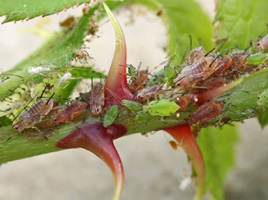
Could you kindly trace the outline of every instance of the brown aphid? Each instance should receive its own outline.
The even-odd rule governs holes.
[[[78,94],[80,95],[80,100],[83,102],[87,103],[87,107],[90,107],[90,104],[91,92],[86,92],[88,93],[82,93]]]
[[[225,103],[221,102],[220,102],[213,101],[206,103],[202,105],[189,117],[188,122],[190,124],[194,124],[198,122],[204,122],[204,121],[212,119],[218,116],[223,112],[224,104]]]
[[[192,64],[187,66],[183,68],[181,72],[173,81],[176,85],[181,86],[187,86],[192,85],[202,80],[204,80],[213,73],[217,65],[217,60],[211,57],[203,57],[205,58],[201,58]]]
[[[228,84],[228,80],[226,78],[222,77],[214,77],[212,78],[211,78],[207,80],[204,81],[202,85],[204,87],[208,90],[209,89],[217,88],[223,86],[224,84]]]
[[[83,49],[83,48],[81,49],[76,51],[73,55],[75,61],[83,64],[87,63],[91,58],[92,60],[92,58],[86,50],[87,49]]]
[[[261,51],[264,51],[268,49],[268,34],[264,36],[261,40],[256,43],[255,48]]]
[[[220,75],[224,73],[226,71],[232,66],[233,62],[233,57],[230,55],[224,55],[220,60],[219,58],[218,65],[213,73],[214,74]]]
[[[136,91],[140,89],[141,89],[141,88],[148,78],[149,75],[148,70],[140,70],[142,71],[138,71],[136,75],[138,77],[132,78],[131,79],[130,85],[129,85],[132,90],[132,91]]]
[[[138,91],[135,97],[135,101],[136,100],[140,102],[145,102],[147,99],[150,100],[156,97],[157,94],[160,94],[160,89],[161,91],[162,86],[158,85],[153,85],[151,86],[150,86],[146,88],[142,89]]]
[[[90,109],[93,115],[97,116],[100,115],[103,109],[104,101],[104,96],[103,85],[99,83],[95,84],[97,85],[94,85],[90,93],[91,93],[90,100]]]
[[[80,101],[77,100],[68,105],[63,106],[62,108],[57,111],[57,112],[53,117],[53,122],[54,124],[65,123],[70,121],[74,118],[78,116],[83,113],[86,109],[87,107],[87,103]]]
[[[194,95],[188,94],[181,96],[176,98],[176,101],[175,101],[180,107],[178,111],[179,112],[180,112],[186,109],[191,102],[194,102]]]
[[[174,150],[177,150],[178,149],[178,145],[175,141],[171,140],[170,142],[169,140],[169,143]]]
[[[19,115],[18,117],[18,121],[14,124],[13,123],[13,128],[17,131],[21,132],[25,129],[31,128],[35,128],[35,126],[33,125],[40,123],[43,117],[44,117],[52,110],[54,102],[53,99],[49,98],[41,98],[33,105],[27,110]]]
[[[188,65],[193,63],[200,59],[201,58],[205,57],[206,53],[203,47],[201,46],[199,47],[198,47],[194,49],[192,49],[189,53],[187,59],[186,57],[186,62]]]
[[[70,17],[65,20],[61,22],[60,21],[60,26],[63,27],[72,27],[75,23],[75,18],[72,16]]]

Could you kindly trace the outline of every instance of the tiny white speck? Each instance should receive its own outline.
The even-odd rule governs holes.
[[[183,179],[180,184],[180,188],[181,190],[185,190],[189,184],[190,184],[192,180],[191,181],[191,177],[187,177]]]

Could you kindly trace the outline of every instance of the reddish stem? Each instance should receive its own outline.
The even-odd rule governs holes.
[[[59,141],[56,145],[57,147],[66,149],[67,148],[83,148],[93,153],[103,160],[110,168],[113,173],[115,181],[115,191],[113,200],[118,200],[120,196],[123,187],[124,181],[124,172],[122,163],[119,155],[113,143],[113,139],[123,136],[127,131],[127,130],[124,126],[115,124],[107,128],[103,127],[101,122],[97,122],[95,123],[89,124],[82,127],[73,131],[67,136]]]
[[[185,125],[181,125],[170,128],[162,129],[164,130],[168,133],[180,144],[192,161],[193,167],[194,167],[197,174],[197,191],[194,199],[197,200],[201,199],[204,193],[205,181],[206,174],[205,170],[205,166],[202,154],[199,148],[195,138],[196,132],[191,130],[191,127],[187,124],[183,124]]]

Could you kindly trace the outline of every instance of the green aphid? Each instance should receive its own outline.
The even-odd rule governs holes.
[[[173,101],[165,99],[160,99],[162,100],[154,101],[150,102],[148,105],[144,106],[143,105],[144,110],[148,112],[150,115],[155,116],[162,116],[162,117],[166,116],[170,116],[170,115],[175,113],[180,107],[179,105],[178,105]]]
[[[176,73],[173,67],[169,66],[167,66],[165,67],[164,68],[165,77],[169,86],[170,85],[173,83],[173,80],[176,75]]]
[[[267,59],[267,55],[262,53],[255,53],[257,54],[252,54],[248,57],[248,61],[247,63],[248,65],[252,65],[254,66],[259,65],[266,61]]]
[[[119,110],[117,105],[112,105],[114,106],[110,106],[106,113],[104,117],[103,124],[104,127],[107,127],[111,125],[116,119],[119,113]]]
[[[128,75],[132,78],[136,78],[136,70],[134,66],[132,65],[128,65]]]
[[[257,100],[258,105],[263,105],[268,104],[268,89],[265,90],[265,91],[261,93],[258,97],[258,102]]]
[[[135,117],[135,118],[137,121],[146,122],[151,118],[150,114],[149,114],[145,112],[138,112],[136,116]]]
[[[125,107],[132,111],[137,111],[142,110],[142,104],[139,103],[135,101],[126,100],[122,100],[122,103],[121,104]]]
[[[164,67],[165,76],[167,80],[169,80],[173,79],[176,75],[176,73],[173,67],[169,66],[165,66],[167,67]]]

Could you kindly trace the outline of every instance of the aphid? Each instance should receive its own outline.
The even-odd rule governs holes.
[[[171,140],[170,139],[169,143],[174,150],[177,150],[178,149],[178,145],[175,141]]]
[[[206,53],[203,47],[201,46],[200,46],[196,48],[191,50],[188,55],[188,57],[186,59],[186,64],[189,65],[195,62],[201,58],[205,57]]]
[[[122,105],[132,111],[137,111],[142,110],[142,104],[139,103],[135,101],[126,100],[122,100],[121,105]]]
[[[181,96],[176,98],[176,101],[175,101],[179,106],[180,107],[178,111],[179,112],[185,110],[192,101],[193,103],[193,99],[194,95],[188,94]]]
[[[214,74],[221,75],[226,71],[232,66],[232,61],[233,59],[231,55],[224,55],[220,60],[219,58],[218,65],[213,73]]]
[[[202,105],[189,117],[188,122],[189,124],[193,124],[198,122],[202,122],[207,120],[212,119],[218,116],[223,112],[224,104],[225,103],[221,102],[212,101],[207,103],[206,103]]]
[[[36,67],[29,67],[27,71],[31,74],[37,74],[43,72],[50,71],[50,68],[49,67],[45,67],[40,66]]]
[[[236,51],[229,55],[232,57],[231,73],[235,71],[239,71],[239,69],[243,67],[247,62],[249,55],[247,52],[243,51]]]
[[[264,105],[268,104],[268,89],[267,89],[261,93],[258,97],[258,102],[257,100],[258,105]]]
[[[256,48],[261,51],[264,51],[268,49],[268,34],[264,36],[261,40],[256,43]]]
[[[165,116],[169,116],[174,113],[178,111],[180,107],[179,105],[178,105],[173,101],[166,99],[162,99],[157,101],[152,101],[147,105],[143,106],[144,110],[148,112],[150,115],[155,116],[160,116],[164,117]]]
[[[87,103],[88,106],[86,107],[90,107],[90,102],[91,92],[86,92],[88,93],[81,93],[79,94],[80,96],[81,101]]]
[[[113,125],[113,123],[117,117],[119,113],[119,110],[117,105],[113,105],[109,107],[104,117],[103,124],[104,127],[107,127],[111,125],[112,123]]]
[[[102,108],[104,104],[104,95],[103,88],[102,84],[98,83],[95,85],[94,85],[90,93],[91,93],[90,100],[90,109],[93,115],[97,116],[100,115],[103,109]]]
[[[147,113],[143,111],[140,112],[139,111],[135,117],[136,120],[139,121],[143,122],[147,122],[150,118],[151,117],[150,114]]]
[[[153,85],[138,91],[135,97],[136,100],[140,102],[146,102],[144,101],[149,100],[155,98],[157,94],[160,94],[160,89],[161,91],[162,86],[158,85]]]
[[[223,85],[228,83],[228,80],[226,78],[222,77],[213,77],[213,78],[206,80],[202,83],[202,87],[203,86],[207,89],[217,88],[223,86]]]
[[[43,117],[44,117],[52,110],[54,102],[52,98],[41,98],[33,105],[26,111],[22,113],[18,116],[18,120],[14,125],[13,123],[13,128],[17,131],[21,132],[25,129],[31,128],[35,128],[35,126],[33,125],[40,123]]]
[[[259,65],[263,63],[267,60],[267,55],[261,53],[257,53],[255,54],[251,54],[248,58],[247,65],[252,65],[254,66]]]
[[[92,58],[89,54],[85,49],[79,49],[81,50],[77,50],[73,55],[75,61],[83,64],[87,63],[91,58],[92,60]]]
[[[57,112],[53,117],[53,121],[55,124],[64,123],[71,121],[74,118],[78,116],[83,113],[86,109],[87,107],[87,103],[80,101],[77,100],[68,105],[63,106],[62,108],[57,111]]]
[[[75,18],[72,16],[70,17],[65,20],[61,22],[60,21],[60,26],[63,27],[72,27],[75,23]]]
[[[192,64],[187,66],[183,68],[181,72],[173,81],[176,85],[184,86],[191,85],[201,80],[205,80],[208,76],[212,74],[217,65],[217,61],[213,58],[211,57],[205,57],[201,58]]]
[[[148,70],[143,70],[136,72],[135,77],[136,78],[131,78],[130,87],[133,91],[135,91],[139,90],[146,81],[148,78],[148,74],[149,76]]]
[[[169,85],[171,85],[173,81],[172,82],[173,79],[176,75],[175,69],[173,67],[169,66],[165,66],[164,69],[165,77]]]
[[[58,75],[59,77],[59,79],[56,89],[58,89],[62,83],[72,78],[72,74],[69,72],[66,73],[62,76]]]

